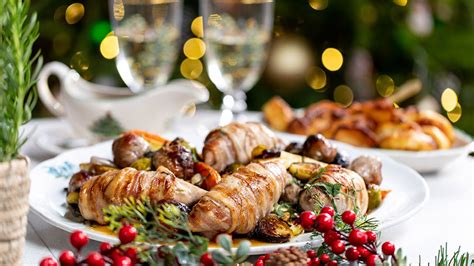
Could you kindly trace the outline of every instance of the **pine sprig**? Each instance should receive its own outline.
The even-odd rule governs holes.
[[[33,55],[33,45],[39,35],[39,25],[36,14],[28,15],[30,0],[0,0],[0,4],[3,10],[0,14],[0,66],[2,66],[0,74],[0,122],[0,161],[6,161],[11,160],[17,157],[19,150],[26,140],[20,131],[20,127],[31,119],[31,112],[37,101],[37,96],[33,87],[42,64],[42,59],[39,52]]]
[[[438,254],[435,258],[435,265],[438,266],[467,266],[474,265],[474,258],[470,258],[469,253],[465,252],[466,253],[461,253],[461,251],[460,247],[450,256],[448,252],[448,249],[447,242],[444,247],[440,245],[440,249],[438,250]],[[421,266],[421,261],[420,264]]]

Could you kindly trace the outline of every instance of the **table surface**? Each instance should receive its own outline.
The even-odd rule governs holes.
[[[382,231],[382,239],[393,241],[398,247],[402,247],[410,262],[417,263],[421,259],[423,265],[433,261],[439,247],[447,242],[449,250],[453,250],[461,246],[463,251],[474,252],[474,203],[473,199],[474,183],[474,157],[466,157],[458,160],[437,173],[427,175],[423,175],[430,189],[430,198],[421,211],[409,219],[397,225]],[[23,261],[24,265],[37,265],[44,256],[53,256],[57,258],[62,249],[70,248],[68,241],[69,237],[68,233],[52,226],[45,222],[37,215],[31,212],[28,216],[28,226]],[[32,121],[25,126],[25,131],[31,134],[30,139],[23,148],[23,153],[30,157],[33,168],[37,163],[55,156],[43,150],[37,144],[39,137],[68,130],[64,122],[56,119],[41,119]],[[216,112],[200,111],[192,118],[186,118],[184,122],[188,125],[199,131],[204,135],[211,124],[216,123],[218,115]],[[99,243],[92,240],[85,252],[98,248]],[[252,118],[256,115],[249,112],[248,117]]]

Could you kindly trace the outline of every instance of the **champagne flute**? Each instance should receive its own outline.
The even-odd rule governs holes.
[[[149,89],[155,88],[166,83],[172,72],[178,53],[178,46],[182,16],[182,0],[109,0],[109,8],[112,25],[114,32],[118,39],[119,45],[119,53],[116,60],[116,65],[119,73],[123,80],[132,92],[137,93]]]
[[[253,87],[260,77],[266,58],[266,52],[270,42],[273,25],[273,13],[274,5],[273,0],[200,0],[200,12],[204,20],[204,38],[206,45],[206,52],[205,56],[208,74],[211,80],[224,95],[221,108],[222,112],[220,123],[222,125],[229,123],[234,117],[247,109],[245,93]]]

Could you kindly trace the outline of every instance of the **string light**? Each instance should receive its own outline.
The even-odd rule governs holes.
[[[443,108],[448,112],[453,111],[456,107],[458,103],[458,98],[456,93],[453,89],[449,88],[448,88],[444,90],[441,96],[441,103]]]
[[[326,86],[326,73],[322,69],[318,67],[315,67],[310,70],[308,75],[307,76],[306,80],[309,86],[315,90],[320,90]]]
[[[334,100],[339,103],[345,107],[348,107],[353,101],[354,96],[352,91],[348,86],[344,85],[339,85],[339,86],[335,88],[333,96]]]
[[[184,45],[183,51],[186,56],[190,59],[196,60],[204,56],[206,49],[205,43],[200,39],[198,38],[192,38],[187,41]]]
[[[105,37],[100,44],[100,51],[103,57],[107,59],[113,59],[117,56],[119,52],[119,48],[118,39],[113,33],[111,33]]]
[[[191,24],[191,30],[196,37],[202,38],[204,33],[203,26],[203,18],[204,17],[200,16],[194,19]]]
[[[203,66],[200,60],[184,59],[180,66],[180,71],[183,77],[187,78],[188,79],[197,79],[201,74],[203,70]]]
[[[80,21],[84,15],[85,11],[83,4],[79,3],[73,3],[67,7],[65,14],[65,19],[68,24],[74,24]]]
[[[322,55],[322,62],[325,68],[331,71],[336,71],[340,69],[343,63],[343,58],[342,54],[338,49],[334,48],[328,48],[326,49],[325,49]]]
[[[328,5],[328,0],[309,0],[309,5],[314,9],[319,11],[322,10],[326,9]]]
[[[402,6],[406,6],[408,4],[408,0],[393,0],[393,2],[397,5]]]
[[[390,76],[386,75],[382,75],[378,77],[376,81],[376,88],[378,93],[383,97],[387,97],[393,94],[393,93],[395,89],[395,85],[393,80]]]
[[[71,58],[70,65],[70,67],[74,69],[80,73],[82,73],[88,70],[89,68],[89,63],[87,59],[82,53],[81,51],[77,51]]]
[[[124,18],[125,12],[124,5],[122,0],[114,0],[113,7],[113,11],[114,17],[116,21],[120,21]]]
[[[455,107],[455,108],[447,113],[448,118],[451,122],[455,123],[456,122],[461,118],[462,114],[462,109],[460,104],[458,102]]]

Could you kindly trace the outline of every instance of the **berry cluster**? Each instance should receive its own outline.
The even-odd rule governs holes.
[[[356,213],[350,210],[343,212],[340,218],[344,224],[348,225],[352,229],[348,232],[344,232],[336,228],[334,219],[335,211],[332,207],[327,206],[322,208],[318,215],[311,211],[304,211],[299,216],[300,224],[308,231],[315,231],[322,235],[325,243],[323,246],[327,252],[324,252],[319,255],[313,250],[308,250],[308,257],[312,260],[308,264],[312,266],[325,265],[338,265],[340,261],[359,262],[364,262],[367,266],[375,265],[391,258],[396,261],[395,252],[395,246],[390,242],[383,243],[381,247],[382,255],[377,253],[377,235],[371,231],[366,231],[356,228],[355,224],[356,218]]]
[[[69,250],[62,251],[59,257],[59,265],[64,266],[89,265],[90,266],[104,266],[108,264],[116,266],[130,266],[140,262],[138,258],[138,250],[134,247],[127,247],[127,245],[133,242],[137,235],[137,231],[133,226],[125,225],[119,230],[119,237],[120,243],[116,245],[112,245],[109,243],[101,243],[98,251],[91,252],[85,257],[81,257],[80,251],[88,244],[89,240],[88,236],[83,231],[74,231],[70,236],[70,244],[75,248],[76,252]],[[53,258],[47,257],[40,261],[40,266],[58,266],[58,262]]]

